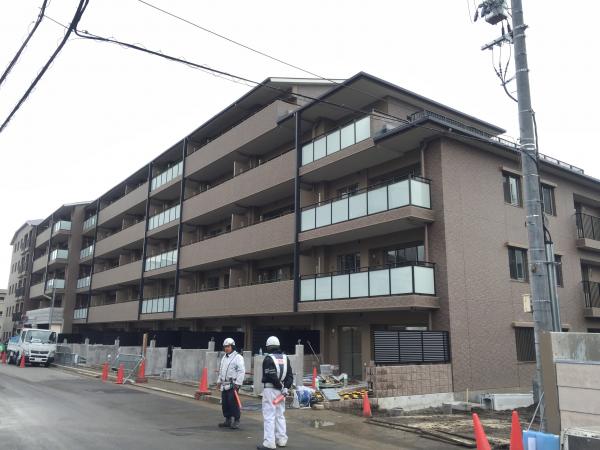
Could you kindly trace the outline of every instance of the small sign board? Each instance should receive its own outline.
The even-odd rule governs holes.
[[[531,297],[530,294],[523,294],[523,306],[524,312],[529,313],[533,312],[532,311]]]

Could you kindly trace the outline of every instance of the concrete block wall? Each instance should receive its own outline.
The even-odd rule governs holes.
[[[202,374],[202,370],[205,366],[206,362],[207,349],[173,349],[171,367],[171,380],[179,382],[189,382],[198,383]]]
[[[366,381],[373,391],[374,397],[380,398],[423,395],[452,392],[453,388],[452,383],[452,371],[451,364],[424,364],[422,365],[373,366],[366,367]]]

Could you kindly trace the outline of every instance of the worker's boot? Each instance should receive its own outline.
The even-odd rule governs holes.
[[[239,429],[239,425],[240,423],[239,419],[234,419],[231,424],[231,429]]]
[[[231,427],[231,418],[226,418],[224,422],[223,423],[219,423],[218,426],[220,428],[227,428]]]

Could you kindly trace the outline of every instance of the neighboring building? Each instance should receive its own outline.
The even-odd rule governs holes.
[[[8,288],[4,303],[4,313],[0,321],[2,325],[1,334],[2,339],[7,339],[21,329],[23,324],[23,313],[30,306],[28,302],[29,298],[28,294],[31,275],[31,265],[36,234],[36,227],[39,221],[35,220],[31,220],[24,223],[15,233],[10,243],[13,248],[10,268]]]
[[[530,386],[533,369],[532,314],[524,311],[523,295],[528,292],[525,218],[519,156],[513,143],[496,137],[505,130],[361,72],[337,86],[315,80],[270,78],[92,203],[64,206],[38,225],[29,297],[36,310],[50,307],[43,295],[57,287],[57,307],[64,308],[64,330],[84,336],[96,333],[218,331],[244,332],[245,347],[256,349],[269,333],[310,339],[324,361],[339,364],[342,371],[358,376],[369,361],[403,362],[412,359],[397,342],[381,340],[385,330],[437,330],[449,333],[454,391]],[[540,168],[548,226],[556,244],[562,325],[572,331],[585,331],[600,327],[600,181],[585,175],[581,169],[541,155]],[[421,345],[445,355],[444,343],[417,341]],[[27,309],[27,321],[47,314]]]
[[[3,331],[5,312],[5,299],[7,295],[7,290],[5,289],[0,289],[0,342],[4,342],[4,336]]]

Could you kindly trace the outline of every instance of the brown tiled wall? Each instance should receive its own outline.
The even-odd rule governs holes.
[[[451,392],[453,388],[452,385],[452,368],[451,364],[433,364],[429,365],[370,366],[366,368],[367,377],[367,381],[372,388],[374,396],[378,398],[429,394]]]

